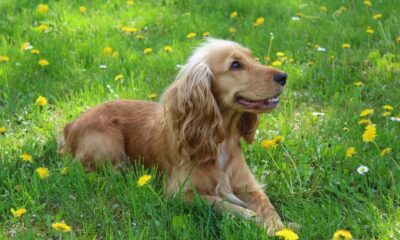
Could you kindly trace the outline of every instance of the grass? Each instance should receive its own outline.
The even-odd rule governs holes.
[[[51,238],[80,239],[267,239],[265,232],[254,223],[235,216],[214,213],[210,207],[199,202],[188,205],[179,200],[166,199],[162,196],[160,182],[154,178],[145,187],[138,187],[135,182],[143,174],[155,175],[154,171],[135,166],[116,172],[108,169],[86,174],[80,165],[57,154],[57,138],[64,124],[78,117],[81,112],[106,100],[122,98],[156,100],[175,77],[178,64],[183,64],[192,51],[202,40],[201,35],[206,32],[215,37],[235,40],[249,47],[262,63],[276,65],[288,72],[289,80],[279,109],[262,117],[257,141],[251,147],[244,144],[245,156],[258,179],[265,185],[269,195],[286,222],[293,221],[302,226],[297,232],[301,239],[331,239],[337,229],[350,229],[354,239],[400,239],[400,202],[400,123],[383,116],[383,104],[393,105],[391,116],[399,116],[400,60],[399,5],[396,0],[374,1],[369,9],[360,1],[301,1],[297,0],[275,1],[184,1],[162,0],[135,1],[131,6],[125,1],[48,1],[48,13],[38,13],[40,1],[22,0],[1,0],[0,5],[0,56],[9,56],[0,63],[0,125],[4,131],[0,137],[0,239],[38,239]],[[361,139],[366,126],[359,124],[361,110],[373,108],[375,113],[367,117],[377,126],[377,138],[368,144]],[[278,135],[285,136],[284,142],[275,148],[265,150],[260,142]],[[59,233],[51,228],[53,222],[65,221],[73,230],[68,233]],[[50,170],[48,179],[40,179],[34,169],[43,166]],[[20,218],[13,218],[10,208],[26,208],[27,212]],[[20,46],[27,41],[41,54],[35,55]],[[49,101],[45,107],[36,106],[36,98],[43,96]],[[122,26],[135,27],[139,30],[129,35],[120,30]],[[361,165],[368,166],[369,172],[360,176],[356,170]],[[33,163],[23,161],[20,156],[24,153],[32,155]],[[356,155],[347,159],[346,150],[353,145]],[[265,23],[257,27],[252,26],[258,17],[265,17]],[[45,33],[36,29],[42,22],[50,27]],[[39,67],[39,59],[48,59],[49,66]],[[381,156],[380,151],[388,146],[392,149],[389,154]],[[167,44],[174,49],[169,54],[163,50]],[[103,52],[105,47],[112,47],[111,55]],[[237,18],[229,18],[232,11],[238,11]],[[379,20],[372,19],[377,12],[383,14]],[[373,34],[365,33],[368,25],[374,30]],[[193,39],[186,38],[191,31],[197,34]],[[143,54],[144,48],[153,48],[150,54]],[[286,59],[275,55],[279,51],[284,52]],[[86,13],[80,13],[79,6],[86,6]],[[63,167],[68,167],[68,174],[60,174]],[[124,76],[122,80],[113,80],[119,73]],[[351,48],[343,49],[342,43],[349,43]],[[302,12],[297,22],[291,18]],[[324,116],[314,116],[316,112],[323,112]],[[354,86],[360,80],[364,86]],[[317,45],[327,50],[320,52]],[[319,10],[325,5],[327,12]],[[233,26],[235,33],[229,31]]]

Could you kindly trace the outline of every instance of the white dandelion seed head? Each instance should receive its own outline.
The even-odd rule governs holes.
[[[390,120],[393,121],[400,122],[400,118],[398,117],[390,117]]]
[[[318,46],[317,51],[321,52],[325,52],[326,50],[326,48],[320,47],[319,48]]]
[[[98,66],[100,67],[98,68],[102,69],[106,69],[108,67],[106,65],[102,64]]]
[[[326,114],[322,112],[312,112],[312,115],[315,116],[323,116]]]
[[[362,175],[368,172],[369,170],[369,168],[367,166],[361,165],[357,168],[357,172],[361,175]]]
[[[299,21],[301,19],[299,17],[295,16],[290,19],[294,21]]]

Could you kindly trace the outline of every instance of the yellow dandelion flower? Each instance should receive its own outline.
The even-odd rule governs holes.
[[[361,118],[362,117],[368,116],[374,113],[374,109],[367,109],[369,108],[365,109],[360,113]]]
[[[4,134],[6,132],[6,128],[4,127],[0,127],[0,134]]]
[[[358,123],[358,124],[363,125],[371,125],[372,123],[370,119],[361,119]]]
[[[24,42],[21,46],[21,50],[25,50],[24,51],[31,49],[32,47],[29,42]]]
[[[119,52],[118,51],[114,51],[112,54],[113,59],[114,58],[117,58],[119,56]]]
[[[388,111],[384,112],[383,111],[382,116],[385,117],[391,116],[392,113]]]
[[[355,147],[349,147],[346,152],[346,157],[351,158],[352,158],[356,151],[355,152]]]
[[[364,85],[364,83],[360,81],[359,81],[352,83],[355,85],[353,86],[360,87]]]
[[[63,167],[62,169],[61,167],[60,174],[64,176],[68,174],[69,170],[69,168],[67,167]]]
[[[44,23],[42,23],[37,27],[37,31],[38,30],[42,32],[43,32],[49,29],[49,25]]]
[[[320,6],[320,12],[325,13],[327,12],[327,7],[325,6]]]
[[[31,52],[32,54],[36,54],[35,55],[40,53],[41,52],[37,49],[32,49]]]
[[[60,232],[69,232],[71,231],[71,227],[69,226],[63,222],[56,222],[52,224],[52,228]]]
[[[299,17],[303,17],[304,15],[304,13],[300,12],[296,13],[296,16]]]
[[[48,5],[46,4],[39,4],[38,7],[38,12],[41,13],[47,13],[49,9]]]
[[[229,27],[229,32],[232,33],[236,33],[236,28],[232,27],[230,29]]]
[[[350,240],[352,239],[352,235],[350,231],[346,230],[338,230],[334,233],[333,240],[339,240],[343,239],[346,240]]]
[[[374,20],[380,20],[382,18],[382,14],[378,13],[379,14],[375,14],[373,17]]]
[[[391,148],[386,148],[382,150],[380,154],[382,156],[386,156],[384,155],[390,154],[391,150]]]
[[[85,6],[80,6],[79,9],[80,13],[85,14],[87,10]]]
[[[277,143],[273,140],[263,140],[262,143],[262,147],[265,149],[269,149],[277,146]]]
[[[275,67],[278,67],[282,65],[282,62],[278,60],[274,60],[276,61],[273,61],[271,65]]]
[[[108,55],[112,54],[113,50],[111,47],[106,47],[104,48],[103,49],[103,54]]]
[[[48,178],[50,174],[49,175],[49,171],[47,167],[40,167],[36,169],[36,172],[41,179],[43,179]]]
[[[8,56],[4,55],[3,55],[1,56],[0,57],[0,62],[9,62],[10,58]]]
[[[191,32],[189,33],[188,33],[186,37],[189,39],[191,39],[195,37],[196,37],[196,33],[192,32]]]
[[[137,182],[137,186],[141,187],[145,185],[149,182],[152,177],[153,176],[148,175],[144,175],[140,177]]]
[[[143,52],[145,54],[150,54],[152,51],[152,49],[150,48],[145,48]]]
[[[41,96],[39,96],[36,100],[36,105],[41,106],[39,107],[43,107],[47,105],[47,99],[45,97]]]
[[[285,54],[282,52],[280,51],[276,53],[276,56],[281,57],[279,58],[285,57]]]
[[[27,153],[24,153],[20,156],[22,160],[28,162],[32,163],[33,161],[33,160],[32,156]]]
[[[144,38],[144,35],[138,34],[137,36],[136,34],[136,39],[141,40],[145,39]]]
[[[342,46],[342,48],[347,49],[348,49],[352,46],[348,43],[343,43]]]
[[[41,67],[45,67],[49,65],[49,61],[45,59],[40,59],[38,62],[38,63]]]
[[[283,229],[281,230],[276,232],[275,235],[276,236],[280,238],[283,238],[285,240],[298,240],[299,238],[297,234],[293,231],[289,229]]]
[[[115,76],[114,80],[117,81],[121,80],[125,77],[121,74],[119,74]]]
[[[285,138],[283,137],[285,136],[278,136],[276,137],[275,137],[273,141],[277,144],[279,144],[283,142]]]
[[[365,130],[362,136],[363,141],[366,142],[370,142],[374,140],[376,138],[377,134],[376,131],[377,133],[376,127],[373,125],[367,125]]]
[[[134,1],[133,3],[133,0],[128,0],[127,3],[128,6],[133,5]]]
[[[168,45],[164,47],[164,51],[167,52],[171,52],[173,50],[171,46]]]
[[[154,99],[158,96],[157,95],[156,93],[150,93],[149,95],[148,93],[148,98],[153,99]]]
[[[265,20],[263,17],[258,17],[260,18],[257,18],[255,22],[253,24],[254,27],[257,27],[263,24],[264,24]]]
[[[373,34],[374,32],[374,31],[371,26],[368,26],[366,30],[367,33],[369,34]]]
[[[232,18],[234,18],[238,16],[238,15],[237,11],[235,11],[231,13],[230,16]]]
[[[389,105],[384,105],[383,108],[384,109],[388,111],[390,111],[394,110],[393,106]]]
[[[14,218],[19,218],[23,216],[27,211],[25,208],[19,208],[15,210],[14,208],[11,208],[10,211],[12,214]]]
[[[205,32],[201,35],[204,37],[208,37],[210,34],[210,32]]]
[[[129,34],[134,33],[138,31],[138,29],[133,27],[124,26],[120,28],[122,29],[121,30],[126,33]]]
[[[371,7],[372,5],[371,1],[367,0],[365,0],[364,3],[365,6],[367,7]]]

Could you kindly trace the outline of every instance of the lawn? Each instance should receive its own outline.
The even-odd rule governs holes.
[[[104,1],[72,1],[0,0],[0,239],[269,239],[254,222],[224,213],[216,213],[207,205],[197,201],[189,205],[178,199],[163,198],[160,181],[153,170],[133,165],[117,172],[107,168],[86,174],[81,165],[58,155],[58,139],[64,125],[92,106],[113,99],[139,99],[157,101],[165,88],[172,82],[179,68],[207,35],[239,42],[251,49],[260,62],[282,69],[288,73],[289,79],[279,107],[273,113],[262,115],[256,141],[252,146],[242,143],[246,159],[285,221],[298,223],[301,227],[295,231],[301,239],[331,239],[336,230],[342,229],[350,231],[354,239],[400,239],[400,6],[397,0],[348,0],[344,1],[296,0],[273,1],[253,0],[211,1],[180,0]],[[57,231],[51,226],[57,222],[65,222],[71,229],[67,232]],[[138,178],[145,174],[153,176],[148,184],[141,187],[137,185]],[[282,135],[285,141],[275,146],[268,146],[265,141]]]

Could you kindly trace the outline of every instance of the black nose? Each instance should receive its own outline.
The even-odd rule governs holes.
[[[278,83],[283,86],[286,84],[287,76],[287,74],[285,73],[280,73],[275,75],[274,75],[273,79]]]

